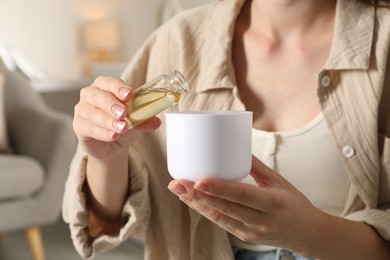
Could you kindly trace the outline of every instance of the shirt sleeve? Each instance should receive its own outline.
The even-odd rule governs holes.
[[[361,209],[350,213],[345,216],[346,218],[351,220],[364,222],[368,224],[374,228],[382,237],[388,241],[390,241],[390,138],[388,137],[390,133],[379,135],[380,151],[380,178],[379,191],[378,204],[377,208],[369,208],[361,201],[356,200],[355,205]]]
[[[364,220],[366,223],[374,227],[381,236],[388,241],[390,241],[390,136],[390,127],[388,127],[386,133],[379,135],[380,151],[380,178],[378,204],[378,208],[369,210],[365,215]],[[382,100],[385,100],[386,106],[385,114],[389,114],[390,110],[389,102],[390,96],[388,91],[386,97]]]
[[[355,221],[363,222],[373,227],[385,240],[390,241],[390,205],[389,205],[384,209],[366,209],[354,212],[344,217],[348,219]]]
[[[149,171],[145,164],[145,156],[148,152],[141,138],[140,140],[135,140],[133,148],[129,148],[129,160],[130,194],[122,210],[122,219],[124,224],[116,236],[110,236],[106,234],[102,234],[92,237],[88,228],[90,218],[86,203],[85,182],[87,159],[85,152],[79,146],[73,159],[71,164],[69,176],[65,185],[65,190],[63,202],[63,218],[65,222],[69,224],[72,241],[78,253],[85,258],[91,258],[100,253],[112,249],[128,238],[133,237],[140,239],[144,239],[150,222],[151,210],[151,206],[149,188]],[[125,70],[121,77],[125,81],[133,88],[140,86],[150,79],[162,74],[167,68],[176,67],[180,68],[181,62],[177,55],[169,56],[177,49],[172,44],[172,37],[178,33],[171,33],[171,27],[169,22],[152,33],[135,55]]]
[[[102,233],[92,238],[88,228],[90,216],[86,204],[85,181],[87,160],[87,156],[79,145],[71,163],[69,176],[65,185],[65,191],[63,201],[63,219],[69,226],[72,240],[77,252],[84,258],[91,258],[98,254],[109,250],[117,246],[129,237],[134,237],[142,240],[145,236],[150,217],[150,200],[148,182],[148,171],[144,164],[140,154],[142,154],[142,145],[138,145],[137,150],[133,148],[129,149],[129,190],[130,195],[123,207],[122,212],[122,219],[124,224],[117,235],[111,236]],[[151,66],[150,61],[150,55],[151,49],[155,44],[156,31],[147,40],[135,55],[123,74],[121,78],[133,87],[138,86],[144,83]]]
[[[69,224],[72,241],[77,251],[82,257],[91,258],[100,253],[112,249],[130,237],[134,237],[142,240],[145,236],[147,225],[150,214],[148,191],[147,171],[139,157],[138,153],[134,149],[129,149],[130,194],[122,210],[122,217],[124,224],[117,235],[111,236],[105,234],[101,234],[94,238],[91,237],[88,229],[89,215],[86,203],[86,194],[84,189],[87,159],[87,157],[79,146],[78,149],[72,161],[69,175],[65,187],[65,192],[63,202],[63,218],[65,222]]]

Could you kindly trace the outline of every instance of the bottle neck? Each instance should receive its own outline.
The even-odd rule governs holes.
[[[182,94],[188,93],[189,90],[189,86],[185,78],[180,72],[175,70],[169,77],[169,83],[168,83],[172,91]]]

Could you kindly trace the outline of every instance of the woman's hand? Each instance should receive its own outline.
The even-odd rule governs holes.
[[[281,176],[266,166],[254,156],[251,174],[259,186],[213,179],[201,179],[195,183],[183,180],[173,180],[168,188],[190,207],[221,227],[246,242],[274,246],[289,249],[305,257],[337,260],[354,259],[390,259],[390,243],[386,241],[370,226],[362,222],[353,221],[330,215],[313,206],[306,197]]]
[[[169,189],[179,196],[181,200],[210,220],[242,240],[251,243],[282,247],[293,250],[296,252],[305,251],[313,241],[313,235],[321,230],[320,221],[324,214],[312,205],[306,197],[281,176],[266,166],[253,156],[253,165],[251,175],[259,186],[207,178],[199,180],[195,183],[183,180],[175,180],[170,183]]]
[[[128,131],[127,125],[124,119],[128,112],[125,103],[129,101],[132,96],[132,88],[119,78],[100,76],[94,81],[92,85],[82,89],[80,93],[80,101],[75,107],[73,123],[73,127],[80,144],[89,156],[102,161],[111,160],[117,157],[119,153],[126,153],[131,142],[139,132],[155,131],[162,124],[156,116],[144,122],[135,128]]]

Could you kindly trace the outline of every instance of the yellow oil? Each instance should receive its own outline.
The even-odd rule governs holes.
[[[126,120],[130,129],[144,121],[149,118],[159,113],[178,102],[180,98],[180,94],[176,93],[172,91],[163,89],[143,88],[139,88],[135,90],[132,101],[127,104],[129,114]]]

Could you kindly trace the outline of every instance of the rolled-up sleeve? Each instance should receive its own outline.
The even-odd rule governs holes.
[[[373,227],[385,240],[390,241],[390,209],[388,208],[386,209],[367,209],[355,212],[347,215],[345,218],[355,221],[363,222]]]
[[[363,209],[352,212],[345,217],[351,220],[364,222],[368,224],[374,228],[382,237],[388,241],[390,241],[390,138],[388,137],[390,133],[387,133],[387,135],[383,134],[379,135],[380,159],[380,175],[379,192],[378,203],[377,208],[369,208],[365,206],[363,202],[356,199],[355,202],[357,208],[361,208]],[[388,105],[386,112],[390,107]],[[388,132],[390,129],[387,129]]]
[[[105,234],[101,234],[96,237],[91,237],[88,227],[89,223],[89,214],[86,202],[86,195],[84,187],[87,161],[87,157],[79,146],[78,149],[72,161],[68,178],[65,186],[65,190],[63,202],[63,218],[65,222],[69,224],[72,241],[78,253],[85,258],[91,258],[100,253],[112,249],[130,237],[134,237],[142,240],[145,236],[148,220],[150,216],[150,205],[148,193],[148,173],[139,157],[138,153],[132,149],[129,150],[130,195],[124,205],[122,212],[122,217],[124,224],[117,235],[113,236]]]

